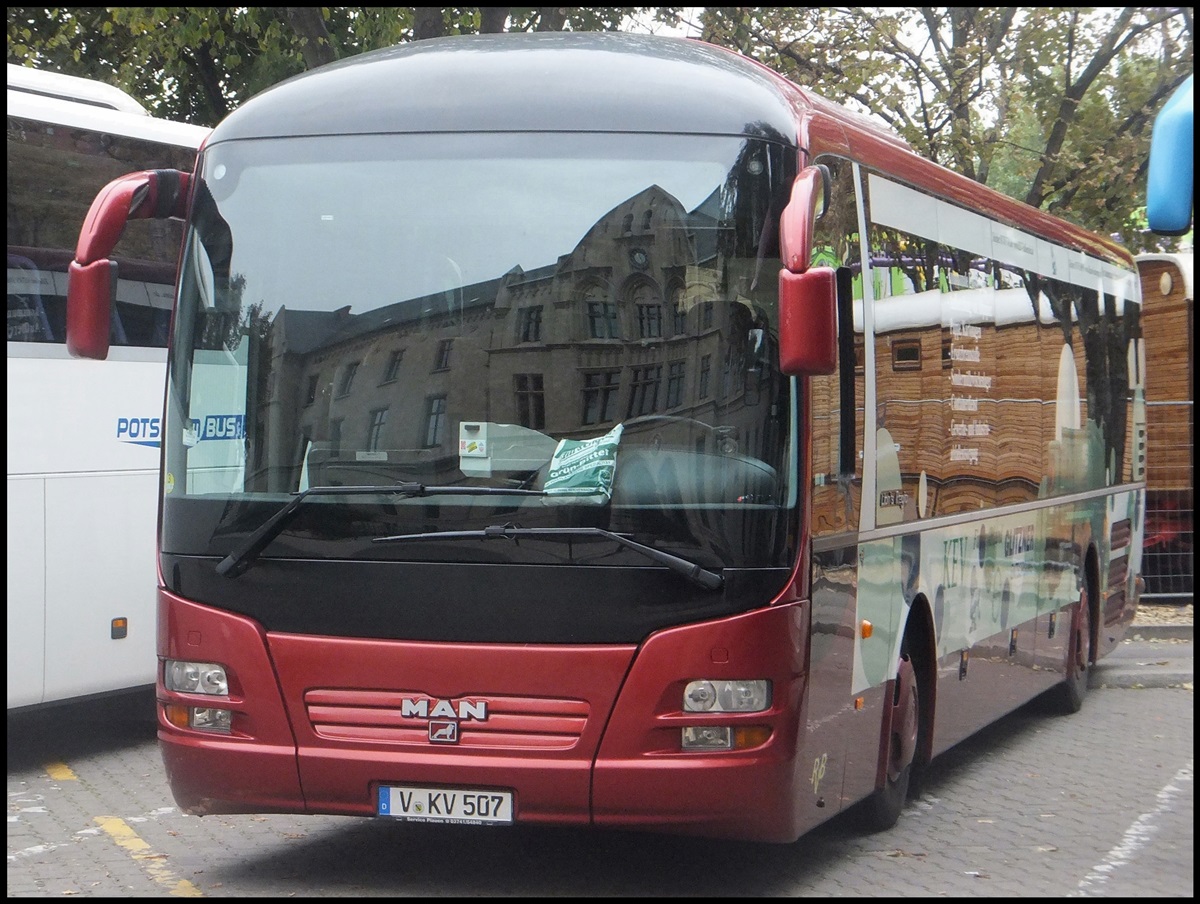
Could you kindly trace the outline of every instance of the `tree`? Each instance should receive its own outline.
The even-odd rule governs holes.
[[[1132,249],[1141,250],[1157,240],[1146,232],[1142,210],[1151,125],[1156,112],[1192,69],[1193,21],[1191,8],[891,8],[707,8],[703,21],[703,37],[755,57],[830,100],[855,107],[887,122],[919,153],[969,177],[1104,234],[1119,234]]]
[[[1135,251],[1159,241],[1144,230],[1142,211],[1150,132],[1155,113],[1192,69],[1193,21],[1191,8],[690,8],[702,37],[752,56],[830,100],[848,105],[892,126],[922,155],[1038,207],[1057,212],[1097,232],[1118,234]],[[685,8],[9,8],[8,60],[103,79],[130,91],[157,115],[213,126],[246,98],[287,77],[347,56],[402,42],[446,35],[514,31],[625,29],[634,15],[676,23]]]

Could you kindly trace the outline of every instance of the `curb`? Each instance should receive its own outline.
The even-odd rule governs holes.
[[[1092,666],[1089,673],[1089,688],[1105,687],[1142,689],[1147,688],[1192,687],[1194,677],[1191,646],[1180,647],[1173,644],[1135,657],[1124,654],[1110,655]],[[1130,626],[1122,643],[1139,642],[1172,641],[1190,645],[1194,637],[1192,624]]]
[[[1133,625],[1126,631],[1126,639],[1140,639],[1144,640],[1167,639],[1186,639],[1190,640],[1194,638],[1193,624],[1178,624],[1176,625]]]
[[[1132,670],[1098,664],[1093,666],[1089,673],[1088,689],[1105,688],[1134,689],[1191,687],[1194,677],[1192,671],[1166,671],[1148,672],[1144,670]]]

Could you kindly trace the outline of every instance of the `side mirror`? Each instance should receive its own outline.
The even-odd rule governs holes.
[[[788,376],[825,375],[836,372],[837,354],[836,270],[829,267],[816,267],[799,274],[785,269],[780,271],[779,296],[779,351],[781,371]]]
[[[190,176],[172,169],[133,173],[110,182],[95,198],[81,228],[73,262],[68,267],[66,343],[71,356],[104,360],[108,354],[111,317],[116,294],[118,271],[117,264],[108,258],[130,219],[147,218],[165,219],[184,216]]]
[[[800,273],[807,269],[811,260],[813,228],[815,221],[821,217],[828,208],[831,183],[831,174],[825,165],[808,166],[798,174],[794,182],[789,202],[781,216],[780,225],[780,243],[781,257],[785,268],[792,273]]]
[[[808,166],[799,173],[794,181],[790,200],[780,219],[780,247],[784,267],[779,276],[779,351],[781,372],[791,376],[830,374],[836,369],[837,351],[836,275],[832,267],[809,268],[812,254],[814,224],[828,209],[831,181],[830,171],[823,165]]]
[[[108,355],[112,313],[117,287],[117,264],[107,259],[101,259],[84,266],[73,260],[68,267],[68,286],[66,316],[66,344],[69,353],[74,357],[104,360]]]
[[[1153,125],[1147,180],[1147,213],[1149,229],[1158,234],[1172,236],[1184,235],[1191,229],[1193,217],[1194,167],[1193,76],[1189,78],[1177,89],[1159,113]]]

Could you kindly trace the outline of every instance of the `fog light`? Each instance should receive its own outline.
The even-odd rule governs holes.
[[[732,733],[729,727],[703,726],[701,727],[690,727],[682,729],[682,749],[687,750],[726,750],[732,748]]]
[[[227,733],[231,732],[232,716],[232,710],[195,707],[191,709],[189,723],[192,728],[200,730]]]
[[[186,728],[227,734],[231,732],[232,724],[232,710],[203,707],[191,707],[168,703],[164,707],[164,715],[167,722],[178,728]]]

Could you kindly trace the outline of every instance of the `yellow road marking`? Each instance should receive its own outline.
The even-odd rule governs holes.
[[[153,851],[147,843],[136,834],[124,820],[116,817],[95,817],[95,821],[115,842],[131,856],[151,879],[167,888],[170,895],[193,897],[204,896],[199,888],[189,881],[177,877],[160,862],[165,856]]]
[[[51,779],[58,781],[78,781],[77,777],[73,771],[64,763],[60,762],[54,762],[45,765],[44,768]]]

